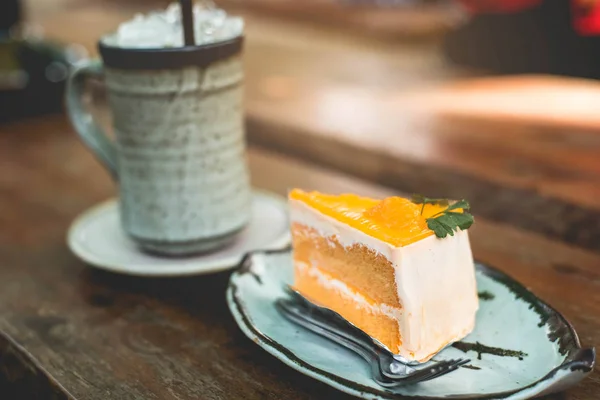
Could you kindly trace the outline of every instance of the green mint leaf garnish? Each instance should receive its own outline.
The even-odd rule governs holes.
[[[447,206],[447,208],[431,217],[426,219],[427,227],[433,231],[438,238],[444,238],[449,235],[454,237],[454,232],[459,229],[464,230],[468,229],[474,222],[474,217],[467,211],[471,208],[469,204],[465,199],[451,203],[446,199],[440,199],[428,198],[419,194],[412,195],[412,202],[416,204],[422,204],[421,211],[423,215],[424,206],[427,204]],[[462,209],[464,212],[457,212],[458,209]]]

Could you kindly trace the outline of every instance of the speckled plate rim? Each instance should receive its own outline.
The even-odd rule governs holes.
[[[145,266],[131,264],[126,267],[111,264],[86,249],[76,238],[77,229],[83,222],[104,212],[108,208],[114,207],[118,199],[110,198],[84,211],[72,222],[68,231],[66,240],[69,248],[76,256],[93,267],[114,273],[144,277],[174,277],[211,274],[236,268],[248,257],[248,252],[241,252],[232,256],[217,260],[208,265],[206,263],[190,264],[186,266],[169,266],[167,257],[160,271],[154,269],[150,270]],[[273,251],[284,251],[289,248],[291,241],[291,234],[287,232],[262,248],[249,252]],[[287,209],[287,204],[281,196],[264,190],[253,189],[252,196],[259,196],[267,199],[283,209]]]
[[[516,390],[479,395],[455,396],[429,397],[405,395],[398,395],[364,386],[322,370],[305,361],[288,349],[263,333],[253,324],[245,311],[242,302],[237,295],[236,279],[241,275],[250,272],[254,255],[261,254],[265,255],[289,252],[290,248],[277,250],[256,251],[246,255],[237,270],[231,275],[226,292],[228,306],[236,322],[244,334],[270,354],[297,371],[351,395],[376,399],[412,399],[429,400],[452,399],[484,400],[507,399],[514,400],[531,398],[564,390],[582,379],[594,369],[596,353],[594,348],[582,348],[577,334],[573,326],[563,315],[547,304],[513,278],[497,269],[477,262],[477,269],[490,278],[505,285],[510,285],[510,289],[518,293],[527,302],[538,309],[543,309],[554,321],[562,335],[556,339],[569,347],[564,362],[550,371],[539,380]],[[582,373],[571,381],[568,376],[578,372]]]

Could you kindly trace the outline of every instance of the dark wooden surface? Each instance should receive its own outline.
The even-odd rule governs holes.
[[[95,271],[74,257],[65,246],[65,232],[76,215],[93,204],[114,194],[114,187],[103,170],[78,142],[63,117],[55,116],[0,127],[0,160],[2,171],[0,186],[0,261],[0,390],[19,394],[13,399],[44,398],[110,399],[228,399],[233,398],[272,399],[344,398],[339,393],[286,367],[242,335],[227,310],[224,293],[229,274],[177,279],[149,279],[133,278]],[[475,257],[507,272],[523,282],[569,318],[579,331],[584,345],[591,346],[600,344],[600,255],[595,251],[509,223],[493,222],[481,216],[475,207],[477,222],[473,229],[472,240]],[[283,194],[292,186],[338,192],[349,191],[376,196],[388,195],[396,192],[283,156],[253,148],[250,153],[254,185]],[[600,381],[597,372],[569,392],[566,398],[593,400],[600,389]],[[520,212],[516,199],[506,210],[507,216]]]
[[[250,162],[255,185],[282,194],[293,186],[337,192],[348,191],[379,197],[402,191],[471,199],[477,220],[471,236],[475,257],[515,276],[574,323],[585,346],[600,345],[600,131],[593,110],[574,120],[571,113],[538,112],[535,117],[489,113],[503,106],[494,102],[482,113],[447,112],[461,97],[444,98],[446,84],[475,73],[450,67],[438,56],[435,43],[414,45],[379,41],[325,27],[279,20],[242,10],[249,21],[246,54],[248,134],[251,143]],[[243,336],[230,316],[223,297],[229,274],[183,279],[139,279],[98,272],[76,259],[66,248],[65,237],[69,224],[79,213],[116,192],[106,174],[79,142],[62,116],[50,116],[0,126],[0,381],[0,399],[74,398],[79,399],[274,399],[345,398],[337,392],[286,367]],[[91,50],[96,37],[149,2],[96,2],[85,0],[30,0],[29,17],[41,23],[52,37],[78,41]],[[600,395],[600,374],[597,370],[580,385],[551,399],[595,400]],[[596,102],[593,94],[574,111]],[[564,93],[573,93],[569,80]],[[492,83],[483,92],[494,92]]]
[[[374,2],[359,2],[331,0],[306,0],[301,3],[293,0],[222,0],[217,3],[228,8],[238,7],[255,11],[274,17],[295,20],[300,20],[313,24],[323,24],[332,25],[349,31],[360,32],[366,35],[388,40],[401,39],[419,40],[437,38],[441,35],[460,23],[464,16],[456,3],[444,2],[415,5],[401,5],[382,7],[373,6]]]

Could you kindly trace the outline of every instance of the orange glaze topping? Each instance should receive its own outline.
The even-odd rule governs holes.
[[[305,192],[299,189],[295,189],[290,192],[289,197],[302,202],[322,213],[354,228],[370,236],[396,246],[405,246],[425,238],[435,233],[427,227],[426,219],[443,210],[446,206],[416,204],[407,199],[399,197],[392,197],[381,200],[358,196],[353,194],[329,195],[316,192]]]

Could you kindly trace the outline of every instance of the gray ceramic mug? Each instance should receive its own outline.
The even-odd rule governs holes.
[[[67,111],[73,126],[84,142],[104,164],[118,183],[122,227],[141,248],[159,254],[180,255],[210,250],[227,244],[249,221],[251,209],[251,193],[245,153],[242,95],[243,73],[241,56],[242,42],[240,38],[209,45],[159,49],[127,49],[107,46],[102,40],[99,47],[103,62],[91,62],[76,69],[70,77],[66,92]],[[100,77],[104,79],[112,115],[116,141],[112,142],[83,105],[84,85],[88,77]]]

